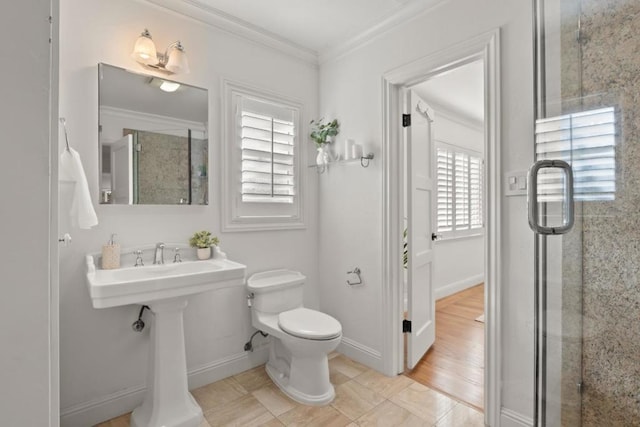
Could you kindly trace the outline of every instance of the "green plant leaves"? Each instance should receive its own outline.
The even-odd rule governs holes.
[[[322,145],[327,143],[327,137],[336,136],[339,132],[339,123],[337,119],[331,120],[333,121],[327,123],[323,123],[324,118],[317,120],[311,120],[310,125],[312,126],[312,130],[310,134],[311,139],[315,142],[316,146],[320,147]]]
[[[195,232],[189,240],[190,247],[205,248],[219,245],[219,240],[216,236],[212,236],[211,232],[204,230]]]

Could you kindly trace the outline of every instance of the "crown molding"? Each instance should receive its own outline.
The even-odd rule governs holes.
[[[422,15],[448,0],[419,0],[398,2],[406,5],[391,15],[358,33],[356,35],[319,52],[303,46],[260,27],[197,0],[144,0],[146,1],[217,28],[239,37],[262,45],[277,50],[317,68],[320,64],[337,59],[366,45],[383,34]]]
[[[400,9],[383,20],[358,33],[358,34],[320,52],[318,56],[319,64],[321,64],[338,59],[368,44],[383,34],[422,15],[448,0],[419,0],[417,1],[407,2],[405,6]]]
[[[454,106],[447,106],[429,99],[422,95],[420,95],[431,106],[438,116],[441,116],[449,120],[477,131],[484,131],[484,121],[472,116],[458,108]]]
[[[277,35],[262,28],[240,19],[223,11],[205,4],[197,0],[146,0],[146,1],[215,27],[236,36],[279,51],[317,68],[319,64],[317,52]]]

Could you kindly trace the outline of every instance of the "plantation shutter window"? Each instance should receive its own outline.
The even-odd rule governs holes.
[[[616,126],[615,108],[611,107],[598,109],[537,120],[536,125],[536,160],[549,159],[564,160],[572,166],[574,175],[574,198],[579,201],[614,200],[616,187],[615,158]],[[562,201],[564,188],[563,174],[550,168],[539,175],[539,201],[544,202]]]
[[[303,200],[304,176],[301,169],[304,159],[300,135],[305,132],[301,127],[302,104],[298,102],[273,93],[225,80],[223,84],[224,108],[224,124],[222,201],[223,231],[295,229],[305,228]]]
[[[470,156],[469,161],[469,183],[470,228],[474,229],[483,228],[483,172],[483,161],[478,157]]]
[[[454,207],[455,213],[455,230],[465,230],[469,229],[469,209],[470,205],[469,194],[469,155],[464,153],[456,152],[455,154],[454,171],[454,183],[455,193],[454,197],[455,203]]]
[[[294,153],[295,132],[294,113],[286,108],[280,108],[253,100],[244,100],[240,114],[242,174],[241,187],[242,201],[258,203],[293,203],[295,195],[295,174]]]
[[[483,227],[483,161],[480,156],[444,143],[438,143],[436,149],[436,167],[437,183],[436,206],[436,224],[438,233],[442,233],[446,237],[454,237],[469,234]]]
[[[437,228],[438,232],[453,231],[453,151],[442,148],[437,148],[437,212],[436,216],[437,220]]]

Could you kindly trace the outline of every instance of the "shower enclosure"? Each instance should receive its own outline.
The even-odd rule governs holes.
[[[640,0],[535,0],[536,88],[535,163],[530,172],[529,191],[529,222],[536,235],[536,378],[535,426],[640,426]]]

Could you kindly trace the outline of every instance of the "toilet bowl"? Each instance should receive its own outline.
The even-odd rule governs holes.
[[[255,274],[248,279],[247,284],[252,301],[252,323],[253,327],[269,334],[271,338],[268,361],[266,365],[266,372],[275,384],[288,396],[301,403],[311,405],[325,405],[331,402],[335,396],[334,388],[329,379],[329,371],[327,355],[339,345],[342,337],[342,329],[340,323],[334,318],[324,313],[303,307],[303,287],[306,277],[299,272],[288,270],[275,270]]]

